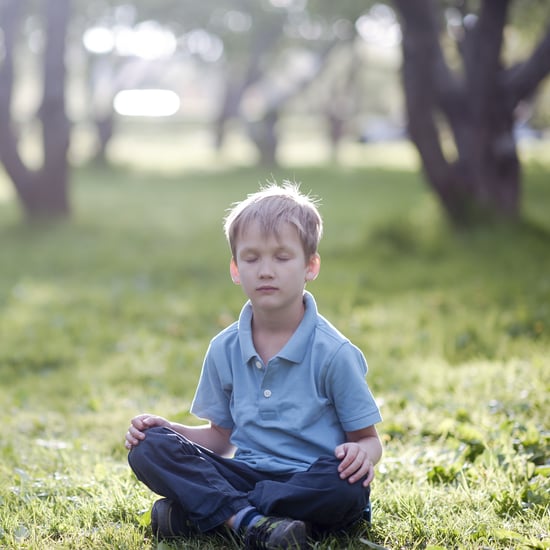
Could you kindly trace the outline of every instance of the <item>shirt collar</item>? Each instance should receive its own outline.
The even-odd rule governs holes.
[[[294,363],[299,363],[303,361],[307,350],[307,346],[310,340],[309,336],[312,332],[316,324],[318,313],[315,301],[311,293],[304,291],[304,298],[305,310],[302,320],[294,333],[277,356]],[[241,311],[238,322],[239,339],[242,357],[247,364],[252,358],[259,357],[253,345],[251,322],[252,324],[252,307],[250,301],[246,302]]]

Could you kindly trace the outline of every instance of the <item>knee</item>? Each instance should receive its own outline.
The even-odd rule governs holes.
[[[142,465],[154,463],[164,460],[172,460],[183,455],[195,455],[199,453],[196,446],[192,442],[169,428],[163,427],[155,427],[148,429],[145,433],[145,438],[136,446],[131,449],[128,456],[128,460],[130,465],[134,471]]]
[[[369,508],[370,498],[370,487],[364,487],[361,480],[351,484],[348,480],[342,480],[338,478],[333,487],[333,501],[341,515],[334,518],[335,526],[344,528],[365,517],[365,511]]]
[[[131,467],[134,471],[139,470],[141,465],[148,460],[152,452],[154,452],[156,440],[158,439],[157,434],[160,434],[162,428],[150,428],[145,433],[145,438],[130,450],[128,454],[128,461]]]
[[[366,507],[369,501],[370,491],[370,487],[363,487],[361,480],[351,484],[348,480],[339,480],[342,482],[337,484],[336,497],[343,505],[347,504],[351,508],[355,508],[362,510]]]
[[[158,461],[159,457],[167,453],[173,452],[174,444],[174,438],[178,436],[173,431],[163,427],[155,427],[148,429],[145,433],[145,438],[136,446],[131,449],[128,455],[128,461],[131,467],[134,471],[138,471],[144,466]]]
[[[334,457],[330,456],[323,456],[314,464],[313,468],[318,468],[328,474],[326,482],[333,496],[335,502],[338,502],[342,509],[352,509],[363,510],[369,502],[370,488],[362,485],[363,479],[354,483],[341,479],[338,474],[338,466],[340,461]]]

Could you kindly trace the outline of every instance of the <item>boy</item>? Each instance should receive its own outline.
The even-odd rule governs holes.
[[[237,321],[211,340],[190,412],[209,423],[195,427],[173,423],[159,416],[144,414],[134,417],[126,435],[129,463],[138,478],[156,493],[165,497],[153,504],[152,529],[158,537],[185,535],[194,531],[207,532],[224,525],[243,535],[246,548],[306,548],[310,530],[325,531],[344,529],[360,519],[369,505],[370,483],[383,450],[374,424],[382,419],[365,380],[367,366],[362,353],[317,312],[315,301],[304,285],[317,277],[321,266],[318,245],[322,232],[322,221],[314,201],[301,193],[298,187],[287,182],[282,186],[271,184],[233,206],[225,220],[225,233],[231,249],[230,274],[234,283],[241,285],[248,299]]]

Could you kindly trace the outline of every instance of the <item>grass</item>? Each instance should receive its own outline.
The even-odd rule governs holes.
[[[272,174],[275,178],[294,177],[322,199],[326,231],[321,250],[323,261],[321,276],[311,286],[322,312],[363,349],[370,365],[369,382],[380,402],[385,421],[379,427],[387,448],[373,485],[374,525],[361,525],[346,537],[319,541],[317,548],[550,548],[550,420],[550,284],[548,167],[535,157],[527,162],[524,223],[516,228],[494,227],[457,234],[448,229],[433,199],[411,167],[379,159],[369,164],[348,163],[346,167],[295,166]],[[228,278],[228,252],[221,230],[221,218],[228,205],[254,189],[267,175],[249,166],[213,171],[187,169],[179,174],[127,167],[106,171],[82,167],[74,173],[74,219],[69,223],[32,227],[19,225],[17,208],[7,197],[0,204],[0,399],[0,548],[58,549],[235,548],[232,540],[203,538],[171,544],[157,543],[149,534],[147,512],[154,497],[130,474],[122,441],[130,418],[145,409],[185,422],[195,422],[187,413],[209,338],[237,316],[244,297]]]

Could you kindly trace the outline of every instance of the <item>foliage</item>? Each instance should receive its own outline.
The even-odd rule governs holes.
[[[370,365],[369,381],[382,406],[384,421],[379,428],[387,447],[373,487],[374,525],[361,525],[347,536],[320,541],[316,548],[549,548],[549,438],[550,264],[546,213],[550,204],[546,167],[527,162],[525,217],[531,221],[515,228],[497,227],[456,234],[448,228],[433,198],[411,171],[388,167],[398,160],[386,153],[386,167],[298,168],[272,175],[279,180],[290,174],[321,199],[327,231],[321,249],[323,264],[320,278],[311,285],[323,313],[364,350]],[[130,416],[147,409],[183,421],[192,421],[187,412],[208,340],[236,317],[244,299],[239,288],[232,286],[227,272],[229,254],[220,228],[226,206],[257,188],[267,175],[245,168],[219,172],[189,172],[181,176],[81,168],[75,174],[75,220],[57,225],[19,226],[14,204],[0,202],[0,376],[5,389],[0,396],[0,548],[235,548],[234,540],[219,538],[159,544],[150,537],[147,512],[154,497],[130,475],[122,442]]]

